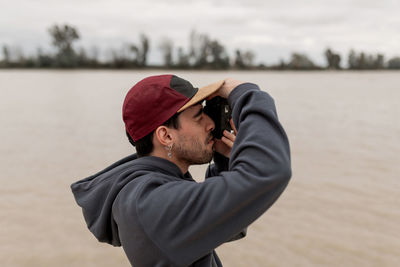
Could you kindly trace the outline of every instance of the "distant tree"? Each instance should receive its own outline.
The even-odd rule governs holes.
[[[10,48],[7,46],[3,46],[3,64],[1,64],[5,67],[13,67],[11,68],[20,67],[24,68],[26,67],[31,68],[29,67],[34,67],[34,59],[31,57],[25,57],[25,56],[22,49],[18,46],[10,47]]]
[[[272,67],[275,69],[282,70],[283,70],[288,68],[287,64],[284,60],[284,59],[281,58],[278,65]]]
[[[39,48],[38,47],[37,52],[36,66],[40,68],[48,68],[53,66],[54,60],[51,56],[44,53],[43,52],[41,48]]]
[[[11,68],[18,67],[33,67],[33,59],[31,58],[27,58],[25,57],[21,48],[17,46],[13,47],[8,47],[7,45],[3,45],[2,49],[3,59],[0,63],[1,66],[6,68],[13,67]]]
[[[375,61],[375,57],[373,56],[374,55],[368,54],[364,57],[366,57],[365,68],[368,69],[375,69],[376,62]]]
[[[261,70],[265,70],[268,69],[268,65],[267,67],[264,63],[259,63],[257,67],[257,69]]]
[[[377,69],[383,69],[385,67],[384,64],[384,55],[380,54],[379,53],[376,57],[375,61],[374,62],[374,68]]]
[[[138,56],[140,52],[139,48],[134,44],[123,44],[122,47],[116,50],[115,49],[111,50],[111,59],[110,66],[114,68],[135,68],[139,67]]]
[[[210,54],[208,58],[209,62],[208,62],[212,69],[225,69],[229,68],[230,64],[229,63],[229,57],[226,51],[225,47],[216,40],[213,40],[208,43],[209,52]]]
[[[169,68],[173,66],[173,57],[172,59],[173,53],[173,43],[171,39],[165,38],[164,38],[159,46],[159,48],[161,51],[163,58],[165,67]]]
[[[298,53],[294,53],[291,55],[291,59],[288,65],[289,68],[292,69],[315,69],[317,68],[315,64],[306,56],[308,55]]]
[[[251,51],[249,50],[244,52],[242,57],[244,65],[247,67],[245,68],[250,68],[254,66],[254,62],[255,54]]]
[[[57,26],[59,25],[53,25],[53,26],[49,28],[49,34],[50,32],[52,39],[53,37],[52,43],[58,48],[60,52],[68,51],[72,50],[72,43],[77,40],[79,39],[79,35],[78,31],[73,27],[68,25]]]
[[[359,70],[370,69],[382,69],[385,67],[384,64],[384,56],[381,54],[377,54],[375,55],[369,54],[362,52],[358,54],[353,50],[352,49],[349,53],[348,60],[349,69],[355,69]]]
[[[391,59],[388,61],[388,68],[391,69],[400,69],[400,57],[396,57]]]
[[[249,50],[244,52],[243,52],[238,49],[236,51],[235,49],[235,54],[234,67],[240,69],[245,69],[252,68],[254,65],[254,60],[255,56],[253,52]]]
[[[177,67],[181,68],[185,68],[185,69],[190,67],[189,56],[189,55],[185,53],[182,47],[179,47],[177,53]]]
[[[328,48],[325,52],[325,56],[327,63],[327,68],[332,69],[340,69],[340,62],[341,58],[339,54],[334,53],[331,49]]]
[[[241,51],[237,49],[235,52],[235,56],[234,65],[236,68],[243,69],[245,68],[245,66]]]
[[[348,65],[349,69],[356,69],[358,67],[357,56],[354,50],[351,49],[348,56]]]
[[[203,68],[207,63],[207,58],[209,54],[208,45],[210,41],[208,35],[204,34],[197,33],[194,29],[190,34],[189,41],[189,58],[190,64],[196,68]]]
[[[56,65],[60,67],[75,67],[77,63],[77,59],[76,54],[72,46],[73,42],[79,39],[80,37],[77,29],[69,25],[64,25],[58,26],[59,25],[54,25],[48,29],[52,39],[52,44],[56,47],[57,51],[56,60]]]
[[[357,59],[357,65],[358,69],[367,69],[367,61],[366,54],[363,52],[362,51]]]
[[[90,66],[90,60],[84,48],[82,46],[80,49],[79,47],[79,52],[77,54],[77,65],[81,67],[86,67]]]
[[[97,68],[101,66],[101,64],[99,61],[99,49],[95,46],[91,46],[86,54],[86,51],[85,53],[87,56],[88,63],[87,61],[88,67],[94,68]]]
[[[149,39],[144,34],[140,34],[140,45],[133,43],[124,44],[120,49],[116,50],[115,49],[111,50],[111,61],[110,66],[117,68],[143,68],[147,66],[147,58],[149,50],[150,45]]]
[[[2,65],[5,67],[9,67],[8,66],[10,62],[10,52],[8,46],[4,45],[3,45],[2,49],[3,55]]]
[[[189,63],[195,68],[199,68],[226,69],[230,67],[229,56],[224,46],[217,40],[213,40],[206,34],[200,34],[193,30],[190,35],[189,40]]]
[[[100,54],[99,50],[97,46],[91,46],[89,50],[89,56],[94,62],[98,62],[99,60],[99,54]]]
[[[109,64],[111,68],[115,68],[119,69],[122,68],[127,68],[129,65],[129,63],[125,57],[121,54],[120,50],[117,50],[113,49],[110,51],[111,57],[111,59]]]
[[[137,61],[140,67],[145,67],[147,64],[147,58],[150,46],[150,42],[148,38],[144,33],[140,34],[140,46],[138,49],[138,54]]]
[[[128,49],[132,56],[133,57],[131,57],[127,55],[125,57],[125,61],[130,62],[132,66],[137,67],[141,64],[140,61],[141,53],[140,49],[137,45],[133,44],[130,44]],[[122,58],[125,56],[121,56]]]

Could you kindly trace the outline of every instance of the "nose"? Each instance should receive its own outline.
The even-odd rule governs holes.
[[[206,123],[206,131],[209,132],[213,131],[215,128],[215,124],[213,120],[206,114],[204,114],[204,116],[206,120],[205,119]]]

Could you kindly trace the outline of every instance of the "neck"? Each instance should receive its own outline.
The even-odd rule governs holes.
[[[159,151],[154,151],[149,155],[165,159],[173,163],[178,166],[178,167],[181,171],[183,175],[184,174],[188,172],[189,164],[181,162],[174,157],[173,156],[170,158],[167,156],[166,156],[164,151],[158,152]]]

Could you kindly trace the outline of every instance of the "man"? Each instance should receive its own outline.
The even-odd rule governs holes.
[[[124,158],[99,173],[71,185],[77,203],[82,207],[88,227],[98,240],[117,246],[122,246],[132,266],[223,266],[214,250],[225,242],[240,238],[245,235],[244,229],[265,212],[276,200],[286,187],[291,175],[289,145],[286,135],[278,120],[273,99],[254,84],[228,79],[197,89],[187,81],[174,75],[162,75],[145,78],[130,89],[123,104],[123,117],[127,134],[130,140],[136,147],[137,154]],[[232,110],[233,128],[237,129],[236,135],[225,131],[221,140],[214,139],[211,133],[215,126],[213,121],[203,112],[201,101],[215,96],[226,98]],[[188,171],[190,165],[208,163],[214,156],[214,163],[208,167],[205,182],[199,183],[194,181]]]

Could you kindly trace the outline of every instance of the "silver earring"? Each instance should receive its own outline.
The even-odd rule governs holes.
[[[169,145],[165,147],[167,151],[167,155],[169,159],[170,158],[172,157],[172,151],[171,153],[172,148],[172,144]]]

